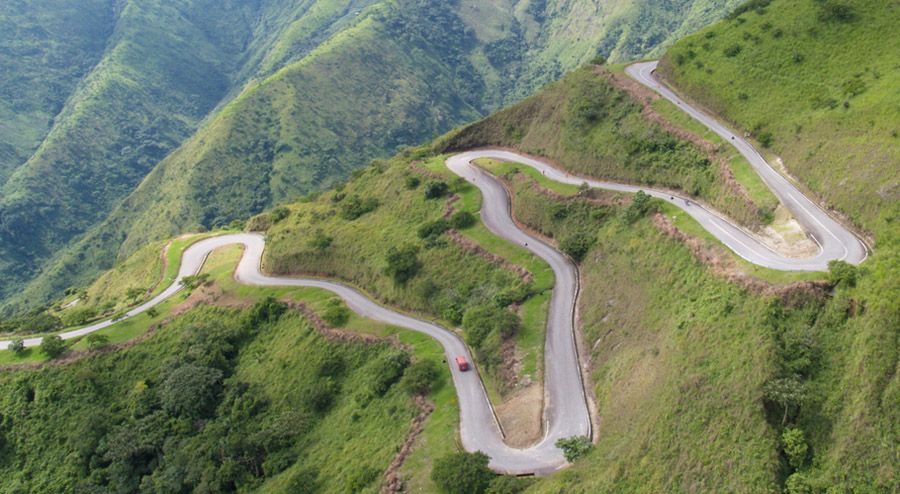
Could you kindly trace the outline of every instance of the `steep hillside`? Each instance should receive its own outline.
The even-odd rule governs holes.
[[[499,2],[408,0],[337,2],[323,1],[294,4],[279,1],[228,5],[213,16],[197,16],[210,11],[202,1],[174,7],[164,4],[130,6],[120,11],[115,30],[125,37],[128,15],[141,19],[140,41],[130,44],[113,35],[103,61],[69,103],[73,117],[91,118],[98,125],[85,125],[62,115],[41,149],[7,187],[3,216],[6,288],[17,306],[36,304],[70,285],[82,283],[147,241],[190,228],[221,224],[334,182],[372,158],[391,154],[401,145],[418,143],[521,97],[600,53],[618,60],[646,53],[671,39],[672,33],[705,23],[723,14],[736,1],[623,2],[609,6],[581,0],[554,4],[536,0]],[[158,160],[186,137],[202,117],[214,115],[191,140],[165,159],[154,174],[99,227],[99,222]],[[164,46],[160,53],[116,55],[143,43]],[[124,72],[132,86],[98,84]],[[26,297],[14,293],[21,283],[38,276]],[[86,230],[88,239],[65,252],[59,252]],[[213,108],[240,93],[220,114]],[[193,86],[203,73],[202,88]],[[122,62],[130,70],[113,70]]]
[[[756,6],[678,42],[666,55],[661,65],[664,76],[686,95],[726,118],[739,128],[751,133],[769,153],[780,157],[788,171],[827,204],[848,215],[860,228],[873,233],[889,224],[900,212],[900,93],[899,44],[884,39],[900,21],[900,2],[871,0],[776,0],[747,4]]]

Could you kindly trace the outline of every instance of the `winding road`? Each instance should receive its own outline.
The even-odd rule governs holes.
[[[491,158],[525,164],[539,170],[550,179],[575,185],[587,182],[590,186],[625,192],[642,191],[680,207],[737,254],[753,263],[775,269],[797,271],[823,271],[832,258],[858,263],[866,258],[866,248],[852,233],[831,218],[770,167],[754,149],[708,116],[690,107],[652,77],[655,62],[634,64],[627,69],[632,77],[658,92],[734,144],[748,159],[775,193],[823,247],[816,256],[806,259],[786,258],[769,249],[750,233],[735,225],[719,214],[671,192],[587,179],[570,175],[538,159],[499,149],[484,149],[461,153],[446,159],[448,168],[479,188],[483,196],[482,222],[496,235],[522,246],[546,261],[556,275],[550,304],[545,349],[545,381],[544,436],[538,443],[528,448],[518,449],[507,446],[482,383],[477,372],[461,372],[454,366],[449,366],[459,399],[461,444],[469,451],[481,450],[491,458],[490,467],[498,472],[512,474],[546,474],[567,465],[562,453],[554,444],[558,439],[577,435],[592,436],[591,422],[580,371],[574,331],[574,315],[579,286],[578,271],[569,259],[553,247],[519,229],[511,217],[510,200],[504,187],[491,175],[471,163],[477,158]],[[427,334],[442,344],[448,363],[460,354],[473,361],[468,349],[456,333],[428,321],[397,312],[373,301],[359,291],[340,283],[316,279],[270,277],[261,272],[260,263],[265,245],[264,237],[253,232],[218,236],[199,241],[184,251],[178,277],[174,283],[149,301],[127,312],[122,319],[137,316],[180,292],[183,277],[198,273],[210,253],[217,248],[237,244],[244,245],[244,252],[235,272],[236,280],[250,285],[312,287],[327,290],[341,297],[349,308],[365,318]],[[63,339],[76,338],[113,325],[111,320],[60,334]],[[42,338],[25,339],[25,346],[39,346]],[[11,342],[1,341],[0,348],[6,349]]]

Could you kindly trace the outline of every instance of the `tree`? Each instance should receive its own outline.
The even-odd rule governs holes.
[[[803,431],[798,428],[786,428],[782,434],[782,442],[783,448],[790,464],[794,469],[799,470],[804,464],[807,458],[808,450],[808,446]]]
[[[386,256],[386,266],[385,271],[398,285],[403,285],[415,276],[421,267],[421,265],[417,257],[418,248],[412,245],[408,245],[398,248],[392,245],[388,250]]]
[[[382,356],[374,362],[371,374],[371,391],[376,395],[382,395],[395,383],[401,378],[405,369],[410,365],[410,357],[406,352],[396,351]]]
[[[858,268],[855,266],[844,261],[837,260],[833,260],[828,262],[829,274],[829,278],[832,285],[838,287],[854,287],[856,284],[858,276]]]
[[[498,333],[503,338],[512,337],[518,330],[520,326],[520,321],[517,315],[505,309],[490,305],[483,305],[469,308],[463,316],[462,324],[465,331],[467,343],[477,349],[481,349],[483,343],[491,333]]]
[[[420,178],[416,176],[410,175],[405,178],[405,185],[407,189],[414,189],[419,186],[421,182]]]
[[[412,395],[423,395],[427,394],[434,388],[439,376],[439,371],[437,365],[431,360],[420,360],[408,367],[405,371],[400,381],[400,386]]]
[[[159,314],[158,310],[154,307],[151,307],[145,311],[148,317],[153,318],[157,317]]]
[[[563,238],[560,242],[560,249],[574,260],[578,262],[582,261],[584,257],[593,245],[595,241],[596,237],[588,232],[577,232]]]
[[[418,237],[422,239],[434,239],[442,234],[450,228],[448,221],[442,218],[422,224],[417,231]]]
[[[434,199],[443,197],[449,193],[449,186],[446,182],[440,181],[430,181],[425,184],[424,194],[426,199]]]
[[[805,475],[799,472],[795,472],[786,479],[785,486],[785,494],[812,494],[813,491]]]
[[[450,220],[450,226],[455,229],[460,230],[468,228],[474,225],[477,221],[475,216],[471,213],[467,211],[460,211],[453,214]]]
[[[805,396],[805,389],[802,382],[795,377],[788,377],[773,380],[768,382],[764,387],[764,398],[768,401],[777,405],[783,410],[782,424],[786,423],[790,411],[799,408]]]
[[[272,296],[268,296],[263,299],[255,303],[249,310],[247,314],[247,321],[250,326],[256,326],[263,323],[275,322],[287,311],[287,304],[278,300]]]
[[[63,354],[67,349],[67,345],[63,339],[58,335],[49,335],[51,336],[44,337],[40,345],[41,351],[53,360]]]
[[[359,196],[354,194],[346,199],[341,206],[341,210],[340,214],[343,219],[350,221],[354,220],[376,209],[380,205],[376,199],[372,198],[361,199]]]
[[[340,298],[332,298],[329,301],[322,315],[323,320],[332,327],[343,327],[348,321],[350,317],[350,311],[342,302]]]
[[[568,462],[573,462],[588,453],[593,446],[589,438],[585,436],[574,436],[567,438],[562,438],[556,441],[555,445],[562,450],[565,457]]]
[[[484,494],[495,475],[488,467],[489,457],[480,451],[473,453],[461,452],[448,455],[438,459],[434,463],[431,478],[442,492],[448,494]]]
[[[17,356],[21,356],[25,354],[26,348],[22,339],[15,339],[10,342],[8,349],[13,352]]]
[[[98,350],[103,348],[109,345],[109,337],[106,335],[94,333],[87,336],[86,341],[90,350]]]
[[[651,197],[642,191],[638,191],[635,195],[630,205],[625,209],[623,218],[626,224],[632,224],[645,215],[651,210]]]
[[[196,419],[207,417],[213,412],[221,394],[223,374],[219,369],[207,367],[193,363],[186,363],[169,372],[161,384],[159,391],[160,400],[164,410],[173,416],[181,416]]]

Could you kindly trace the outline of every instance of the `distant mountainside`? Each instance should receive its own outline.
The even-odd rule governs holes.
[[[630,1],[600,5],[594,2],[394,0],[345,1],[119,2],[96,0],[78,8],[63,0],[0,6],[0,22],[17,26],[4,41],[9,69],[0,76],[5,121],[28,124],[0,127],[0,177],[6,175],[0,209],[0,273],[6,279],[0,298],[20,308],[44,301],[71,285],[82,284],[150,239],[221,224],[336,182],[374,157],[391,155],[399,146],[421,142],[523,97],[600,53],[618,61],[650,54],[669,41],[725,14],[738,0]],[[33,67],[53,62],[60,67],[45,74]],[[10,54],[32,54],[30,61]]]

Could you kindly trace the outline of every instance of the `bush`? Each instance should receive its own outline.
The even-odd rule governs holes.
[[[471,213],[466,211],[460,211],[453,214],[450,220],[450,226],[455,229],[460,230],[468,228],[475,225],[476,221],[476,217]]]
[[[63,354],[67,349],[67,343],[58,335],[49,335],[51,336],[44,337],[40,346],[42,352],[52,359],[56,358]]]
[[[639,190],[634,196],[633,200],[625,210],[623,214],[623,219],[626,224],[632,224],[652,210],[651,196]]]
[[[426,223],[420,226],[417,232],[419,238],[424,239],[434,239],[442,234],[450,228],[450,224],[444,219],[442,218]]]
[[[825,22],[838,22],[845,23],[852,22],[856,17],[855,13],[852,6],[841,1],[831,0],[823,3],[820,8],[819,16],[819,20]]]
[[[434,388],[439,376],[439,370],[436,364],[430,360],[420,360],[408,367],[405,371],[399,385],[411,395],[423,395],[427,394]]]
[[[222,388],[223,374],[221,370],[192,363],[187,363],[176,368],[168,373],[161,385],[159,391],[161,405],[166,412],[175,417],[185,417],[193,419],[205,418],[211,415],[219,400]]]
[[[25,354],[26,348],[22,339],[15,339],[10,342],[8,349],[13,352],[17,356],[21,356]]]
[[[741,53],[742,49],[741,45],[737,44],[733,44],[723,50],[723,54],[727,57],[731,58],[736,56]]]
[[[308,242],[309,247],[318,253],[324,253],[333,245],[333,237],[327,235],[319,228],[310,238]]]
[[[248,310],[247,316],[247,323],[251,326],[256,326],[263,323],[275,322],[287,311],[287,304],[276,299],[272,296],[269,296],[257,302]]]
[[[322,315],[323,320],[331,327],[342,327],[349,321],[350,315],[350,311],[339,298],[332,298],[329,301]]]
[[[798,470],[802,468],[807,458],[808,449],[803,430],[796,428],[786,428],[782,434],[782,446],[790,464],[794,469]]]
[[[449,187],[447,183],[442,181],[430,181],[425,185],[424,194],[426,199],[434,199],[443,197],[449,193]]]
[[[88,307],[76,308],[63,314],[62,321],[66,326],[74,326],[83,324],[95,317],[96,317],[97,313],[96,309]]]
[[[568,462],[572,462],[582,457],[590,451],[593,446],[589,438],[585,436],[573,436],[568,438],[562,438],[556,441],[555,445],[562,450],[565,457]]]
[[[451,454],[436,460],[432,470],[431,477],[441,492],[448,494],[484,494],[495,475],[488,467],[489,457],[481,452],[471,453],[461,452]]]
[[[729,19],[734,19],[744,13],[751,11],[755,11],[759,14],[764,13],[765,9],[771,2],[771,0],[750,0],[736,7],[727,17]]]
[[[278,223],[286,218],[290,215],[290,210],[286,207],[276,207],[269,213],[269,217],[272,224]]]
[[[758,140],[763,147],[764,148],[770,148],[772,144],[773,140],[773,134],[767,131],[763,131],[758,136]]]
[[[408,245],[403,247],[399,248],[393,246],[388,249],[386,256],[386,264],[385,273],[393,279],[395,283],[403,285],[415,276],[422,266],[417,257],[418,248],[412,245]]]
[[[490,305],[483,305],[470,308],[465,313],[462,320],[462,324],[465,330],[466,342],[476,349],[481,349],[484,342],[490,335],[495,333],[504,338],[513,337],[520,327],[520,321],[517,315],[507,310]]]
[[[844,261],[834,260],[828,263],[830,281],[833,286],[840,287],[846,286],[851,287],[855,286],[858,278],[858,268],[855,266]]]
[[[577,232],[564,238],[560,242],[560,249],[574,260],[580,262],[595,243],[596,237],[588,232]]]
[[[785,483],[785,494],[812,494],[813,491],[805,475],[801,473],[797,472],[788,477]]]
[[[407,189],[414,189],[419,186],[421,182],[420,178],[416,176],[410,175],[405,178],[405,185]]]
[[[202,273],[196,275],[186,276],[181,279],[180,283],[184,288],[188,290],[192,290],[207,283],[209,278],[209,273]]]
[[[293,494],[314,494],[320,491],[321,485],[319,479],[318,480],[319,473],[316,469],[310,468],[304,468],[293,475],[287,486],[286,492]]]
[[[101,349],[107,347],[109,344],[109,337],[106,335],[96,333],[92,333],[86,337],[86,341],[89,349],[93,351]]]
[[[398,351],[380,357],[374,364],[372,370],[372,380],[371,391],[376,395],[381,395],[388,391],[389,388],[399,380],[410,363],[410,358],[407,353]]]
[[[380,205],[376,199],[372,198],[361,199],[359,196],[354,194],[344,201],[341,207],[340,216],[344,219],[350,221],[354,220],[376,209]]]

